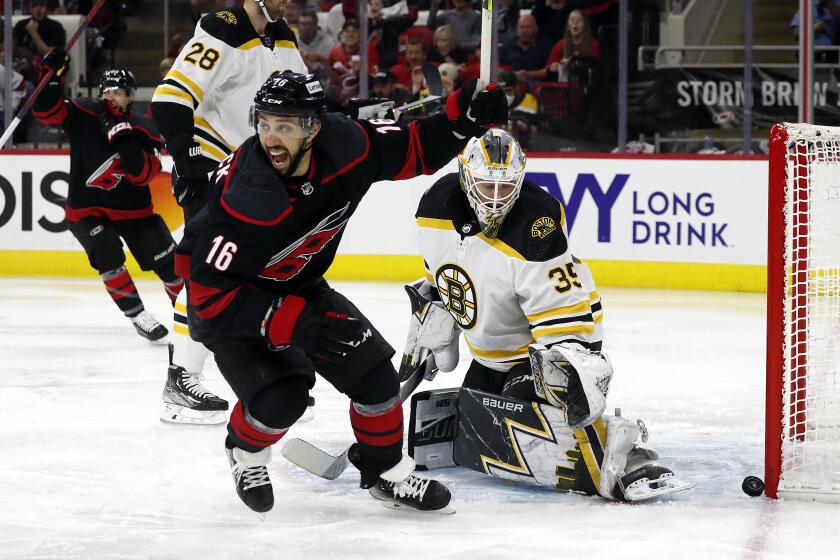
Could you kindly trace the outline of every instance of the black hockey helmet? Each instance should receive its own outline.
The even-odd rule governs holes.
[[[117,87],[123,89],[129,98],[133,98],[136,90],[136,79],[131,71],[123,69],[109,69],[104,72],[100,78],[99,85],[99,96],[101,97],[106,90]]]
[[[256,93],[251,112],[251,122],[256,131],[259,113],[263,113],[281,116],[301,116],[303,128],[310,134],[316,122],[326,111],[326,98],[322,85],[316,76],[312,74],[302,74],[287,70],[273,73]]]

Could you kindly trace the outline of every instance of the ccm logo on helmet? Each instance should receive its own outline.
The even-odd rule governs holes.
[[[503,401],[486,397],[482,397],[482,404],[486,407],[491,407],[509,411],[518,412],[522,412],[524,409],[523,405],[505,401]]]

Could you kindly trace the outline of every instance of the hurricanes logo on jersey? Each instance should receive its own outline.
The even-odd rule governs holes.
[[[545,238],[556,229],[555,221],[549,217],[541,217],[532,224],[531,231],[532,237],[539,238]]]
[[[435,281],[442,300],[444,304],[463,330],[469,330],[475,326],[477,319],[477,298],[473,282],[463,269],[453,264],[445,264],[437,270]]]

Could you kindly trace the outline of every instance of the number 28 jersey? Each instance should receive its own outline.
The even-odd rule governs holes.
[[[255,94],[264,81],[275,71],[289,70],[307,74],[306,66],[298,50],[294,34],[283,20],[268,24],[265,37],[258,35],[243,8],[234,7],[205,15],[197,24],[193,38],[183,47],[172,67],[154,93],[152,103],[172,103],[193,110],[193,135],[206,157],[220,162],[251,135],[249,113]],[[162,126],[166,135],[173,132]]]
[[[600,299],[587,266],[570,253],[564,210],[560,202],[535,184],[525,181],[519,198],[505,219],[497,237],[489,238],[484,234],[460,187],[458,175],[453,173],[438,180],[422,197],[416,216],[419,247],[424,260],[426,279],[436,286],[442,300],[462,330],[470,350],[476,360],[495,371],[507,371],[516,364],[528,361],[528,344],[539,343],[549,346],[561,342],[575,342],[591,350],[600,350],[602,337]]]

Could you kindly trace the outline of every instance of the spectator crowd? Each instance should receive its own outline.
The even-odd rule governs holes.
[[[390,98],[399,106],[429,94],[422,68],[431,64],[440,71],[445,94],[479,74],[481,31],[480,2],[467,0],[367,0],[367,40],[360,36],[358,0],[288,0],[285,19],[298,38],[298,46],[309,70],[318,76],[336,100],[343,103],[353,97],[359,97],[360,72],[368,73],[368,95]],[[573,91],[589,87],[589,76],[598,65],[600,52],[596,26],[616,21],[618,0],[503,0],[497,8],[498,66],[508,98],[515,104],[510,125],[527,150],[529,135],[538,129],[537,111],[547,112],[558,119],[576,109],[573,105],[584,98]],[[21,0],[13,5],[27,16],[14,25],[12,82],[18,104],[23,102],[40,77],[40,58],[53,47],[65,45],[68,36],[63,26],[52,18],[54,14],[88,14],[94,0]],[[100,72],[114,63],[114,54],[126,30],[124,16],[137,11],[142,0],[125,1],[107,0],[86,31],[87,46],[86,79],[94,84]],[[205,12],[241,4],[241,0],[191,0],[189,7],[194,22]],[[178,33],[171,40],[160,68],[164,75],[189,37]],[[362,68],[362,50],[367,44],[367,68]],[[418,22],[420,12],[427,16]]]

